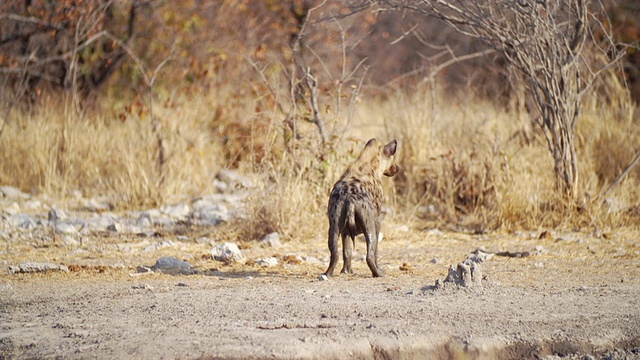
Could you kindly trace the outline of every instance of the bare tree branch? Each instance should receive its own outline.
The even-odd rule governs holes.
[[[624,55],[624,51],[613,41],[609,25],[600,21],[591,7],[589,0],[527,1],[499,0],[492,1],[474,0],[381,0],[377,2],[392,9],[404,11],[408,10],[439,19],[453,28],[456,32],[479,40],[504,56],[510,66],[518,71],[528,84],[538,112],[540,116],[537,121],[543,131],[554,162],[554,168],[559,187],[565,193],[573,197],[577,192],[578,182],[578,164],[574,140],[574,132],[580,112],[581,99],[591,88],[598,77],[618,64]]]

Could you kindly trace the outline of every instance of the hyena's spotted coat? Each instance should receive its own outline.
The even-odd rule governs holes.
[[[330,196],[328,214],[330,226],[328,240],[328,244],[331,255],[330,263],[325,275],[332,276],[335,267],[339,259],[338,246],[338,237],[342,236],[343,252],[343,267],[340,273],[352,273],[351,264],[352,248],[356,235],[364,234],[367,245],[367,263],[374,277],[379,277],[384,275],[377,262],[377,252],[380,229],[381,215],[381,208],[383,200],[383,191],[381,181],[382,175],[393,176],[397,173],[398,169],[394,162],[394,157],[397,147],[396,139],[385,145],[374,138],[368,141],[359,157],[350,166],[334,186]]]

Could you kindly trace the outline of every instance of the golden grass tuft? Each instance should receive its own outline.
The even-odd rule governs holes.
[[[34,193],[45,193],[51,196],[67,196],[70,191],[79,190],[86,196],[107,195],[119,209],[146,207],[214,192],[213,180],[220,167],[255,173],[261,181],[247,205],[249,216],[236,224],[238,239],[256,240],[275,230],[288,239],[313,239],[327,236],[326,205],[331,187],[371,136],[386,141],[396,138],[400,143],[397,160],[403,171],[393,179],[384,181],[388,206],[393,209],[390,221],[423,227],[438,227],[451,230],[480,233],[498,230],[565,228],[589,231],[638,224],[640,197],[637,185],[640,174],[639,166],[607,195],[601,196],[610,183],[630,162],[638,148],[639,124],[618,115],[626,113],[610,103],[585,106],[576,132],[580,165],[580,193],[574,202],[556,194],[552,161],[542,134],[521,114],[462,93],[453,94],[419,88],[414,90],[389,94],[386,98],[364,97],[358,101],[354,116],[324,114],[330,134],[329,144],[322,146],[315,124],[297,121],[300,138],[295,139],[285,130],[284,117],[273,108],[265,107],[264,96],[247,94],[238,98],[230,89],[181,95],[157,94],[153,115],[144,97],[130,100],[101,99],[93,110],[80,115],[70,111],[63,98],[49,97],[34,112],[11,111],[0,139],[0,182]],[[165,148],[165,161],[159,169],[157,138],[152,126],[152,116],[161,122],[160,134]]]

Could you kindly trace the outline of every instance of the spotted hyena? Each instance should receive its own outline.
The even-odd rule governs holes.
[[[397,173],[398,168],[394,161],[394,157],[397,147],[396,139],[385,145],[374,138],[368,141],[358,158],[350,166],[334,186],[329,199],[328,213],[329,223],[328,244],[331,255],[329,267],[324,274],[331,277],[339,259],[338,246],[338,239],[341,235],[343,248],[343,267],[340,273],[352,273],[351,265],[352,247],[355,243],[355,237],[360,234],[364,235],[367,245],[367,263],[374,277],[380,277],[384,275],[377,262],[377,252],[381,219],[381,208],[383,200],[382,175],[393,176]]]

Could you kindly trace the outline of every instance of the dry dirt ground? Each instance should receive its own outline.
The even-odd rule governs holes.
[[[325,270],[328,253],[324,237],[286,241],[281,248],[268,248],[252,242],[241,245],[248,263],[226,265],[210,258],[211,244],[202,241],[202,229],[145,238],[132,237],[86,236],[77,242],[30,240],[0,240],[0,358],[66,358],[109,359],[126,358],[199,359],[224,358],[429,358],[458,359],[511,358],[640,359],[640,231],[622,229],[598,236],[582,233],[538,232],[479,235],[420,230],[384,223],[385,239],[380,246],[381,263],[388,276],[372,279],[363,259],[364,243],[356,244],[355,275],[336,276],[329,281],[318,281],[318,275]],[[479,288],[448,287],[435,289],[435,280],[445,278],[449,265],[463,261],[468,253],[478,248],[493,251],[530,251],[530,256],[520,258],[495,256],[483,263],[484,280]],[[139,265],[150,266],[161,256],[173,256],[190,262],[200,273],[192,275],[140,274],[135,271]],[[10,275],[8,267],[28,261],[48,261],[68,266],[70,271]],[[264,268],[252,260],[271,255],[280,260],[276,267]],[[173,245],[144,253],[139,248],[171,239]],[[217,229],[212,228],[206,234],[215,241]]]

